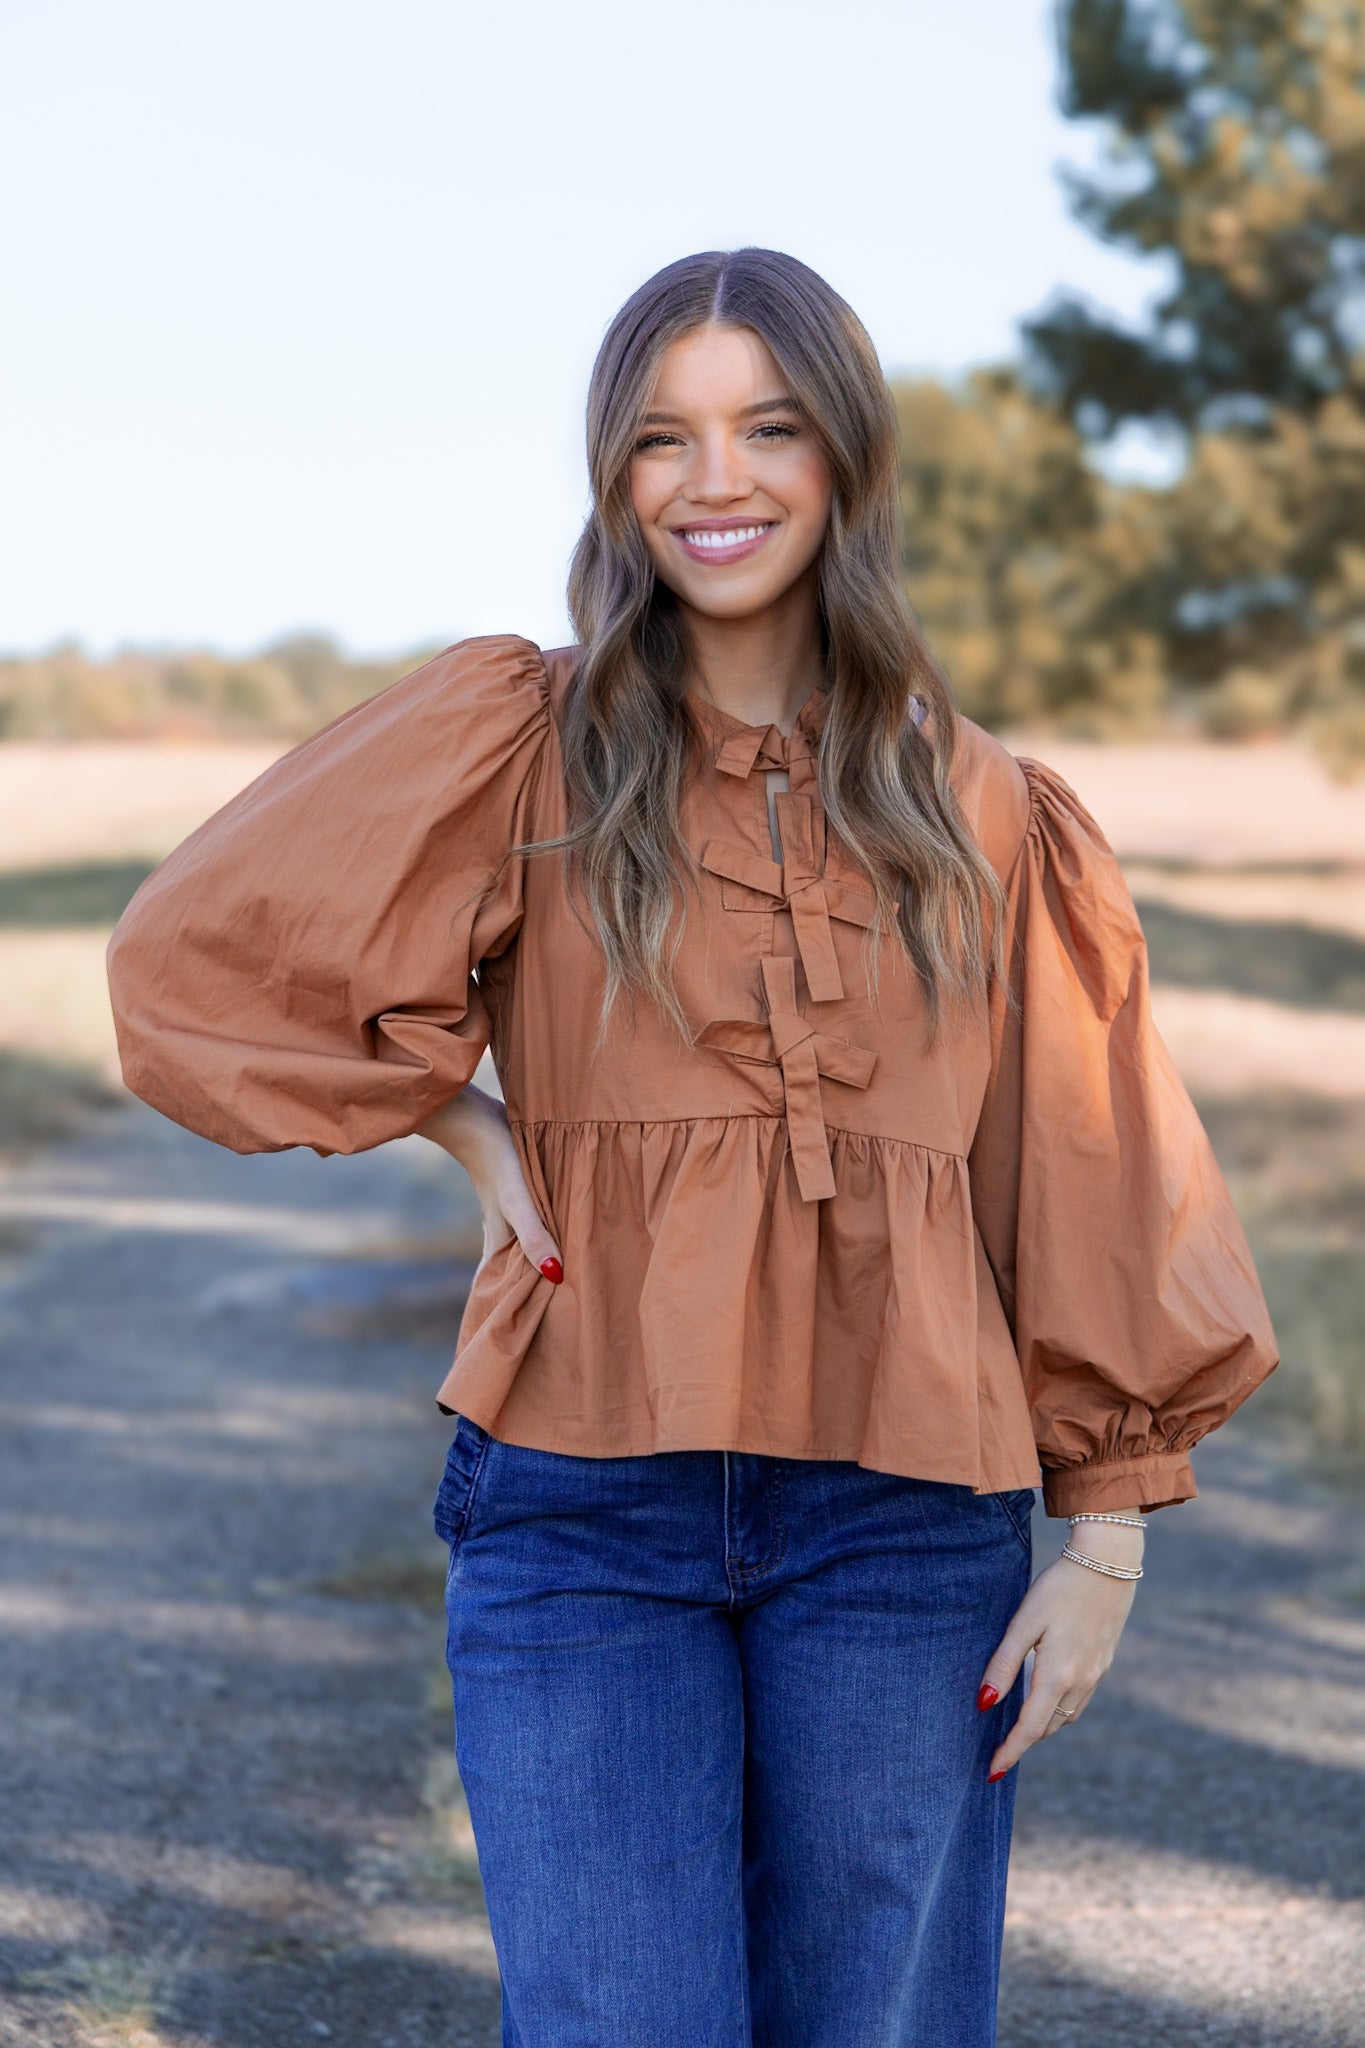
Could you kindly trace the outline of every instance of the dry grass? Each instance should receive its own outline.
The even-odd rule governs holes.
[[[97,1070],[87,1064],[30,1053],[0,1049],[0,1158],[12,1157],[77,1134],[98,1111],[117,1106],[124,1098]]]
[[[0,870],[73,862],[162,857],[285,750],[280,743],[174,745],[132,742],[124,744],[13,743],[0,745]]]
[[[0,930],[94,929],[107,931],[118,919],[137,887],[152,870],[154,863],[147,858],[70,862],[0,871]]]
[[[465,1909],[483,1906],[483,1888],[472,1824],[454,1754],[446,1746],[429,1761],[421,1794],[425,1820],[422,1836],[409,1853],[407,1877],[418,1894],[446,1900]]]
[[[331,1597],[410,1605],[428,1614],[442,1601],[447,1562],[443,1551],[361,1557],[336,1572],[314,1582],[310,1590]]]
[[[1232,746],[1191,743],[1094,744],[1021,731],[1001,736],[1010,751],[1048,762],[1069,782],[1124,860],[1187,864],[1216,871],[1269,871],[1315,863],[1365,873],[1365,781],[1335,781],[1306,749],[1286,740]]]
[[[1128,884],[1139,902],[1160,903],[1185,912],[1239,924],[1267,922],[1295,925],[1304,930],[1317,929],[1365,941],[1365,865],[1328,861],[1205,866],[1171,860],[1160,862],[1125,856],[1123,863]]]
[[[1248,1234],[1280,1344],[1283,1362],[1247,1409],[1248,1418],[1272,1427],[1284,1421],[1307,1433],[1328,1466],[1353,1479],[1365,1473],[1365,1174],[1365,1106],[1285,1091],[1237,1101],[1203,1100],[1198,1104]]]
[[[96,1954],[72,1955],[56,1968],[25,1972],[20,1989],[56,1997],[65,2039],[73,2039],[83,2048],[169,2048],[167,2037],[158,2027],[156,2013],[166,2003],[184,1959],[170,1960],[137,1956],[117,1950]]]

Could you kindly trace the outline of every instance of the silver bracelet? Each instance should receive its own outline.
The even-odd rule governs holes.
[[[1118,1524],[1124,1526],[1131,1526],[1146,1529],[1147,1521],[1140,1516],[1134,1517],[1113,1513],[1097,1512],[1076,1513],[1067,1517],[1069,1524],[1074,1527],[1079,1522],[1096,1522]]]
[[[1069,1543],[1064,1545],[1060,1555],[1101,1574],[1129,1581],[1135,1581],[1143,1577],[1143,1567],[1127,1568],[1110,1564],[1087,1556],[1077,1551]]]

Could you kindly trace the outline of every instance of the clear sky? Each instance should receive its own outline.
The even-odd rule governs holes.
[[[687,251],[753,242],[787,249],[823,273],[866,322],[886,370],[951,372],[1011,351],[1015,322],[1064,281],[1123,313],[1140,308],[1154,280],[1072,224],[1054,171],[1062,159],[1085,160],[1089,140],[1057,112],[1050,7],[1041,0],[738,0],[690,10],[635,0],[390,1],[382,7],[350,0],[47,0],[3,13],[0,213],[0,652],[32,651],[72,635],[100,654],[120,644],[208,644],[239,652],[289,630],[328,630],[354,653],[392,651],[484,631],[520,631],[548,646],[570,638],[563,596],[567,560],[587,507],[581,421],[590,363],[611,314],[645,276]]]

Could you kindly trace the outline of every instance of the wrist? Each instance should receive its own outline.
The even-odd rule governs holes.
[[[418,1130],[417,1134],[431,1140],[474,1177],[500,1138],[506,1139],[508,1132],[503,1104],[469,1085],[434,1112]]]
[[[1068,1517],[1067,1540],[1072,1548],[1101,1562],[1128,1567],[1140,1566],[1143,1557],[1145,1532],[1142,1528],[1130,1526],[1125,1522],[1080,1520],[1073,1523]],[[1104,1511],[1138,1520],[1141,1509],[1124,1507]]]

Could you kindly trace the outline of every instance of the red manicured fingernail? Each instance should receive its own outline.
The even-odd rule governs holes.
[[[1000,1770],[988,1774],[988,1782],[993,1783],[1006,1775],[1005,1770]]]
[[[560,1260],[551,1254],[539,1263],[539,1271],[555,1284],[561,1283],[563,1279],[563,1270]]]
[[[978,1710],[986,1710],[996,1704],[1000,1696],[997,1688],[984,1681],[979,1688],[976,1702]]]

